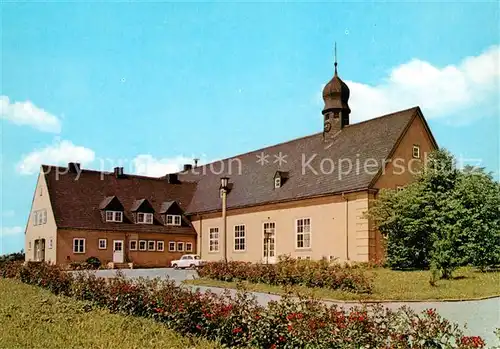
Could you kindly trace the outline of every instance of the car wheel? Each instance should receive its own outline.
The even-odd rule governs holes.
[[[190,268],[192,269],[196,269],[196,268],[195,264],[190,264]]]
[[[173,267],[174,269],[178,269],[178,265],[177,264],[173,264]]]

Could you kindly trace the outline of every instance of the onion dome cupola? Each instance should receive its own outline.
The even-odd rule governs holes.
[[[323,90],[323,98],[325,105],[322,113],[324,117],[324,132],[325,138],[332,137],[345,126],[349,124],[349,115],[351,111],[348,104],[350,93],[348,86],[342,81],[338,75],[337,69],[336,48],[335,51],[335,69],[333,78],[327,83]]]

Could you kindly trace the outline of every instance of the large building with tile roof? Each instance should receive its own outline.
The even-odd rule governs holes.
[[[438,147],[419,106],[357,123],[350,123],[349,87],[339,78],[336,64],[334,75],[323,91],[324,106],[322,132],[200,166],[185,165],[184,171],[155,178],[123,173],[123,168],[116,167],[112,173],[82,169],[77,163],[69,163],[68,167],[42,166],[34,195],[31,213],[26,227],[26,260],[45,260],[60,264],[84,260],[91,256],[99,258],[103,263],[133,263],[139,266],[165,266],[185,253],[196,253],[206,260],[239,260],[274,263],[279,255],[289,255],[296,258],[371,261],[383,259],[383,239],[365,214],[381,188],[402,189],[409,183],[429,152]],[[228,184],[221,189],[221,178],[227,178]]]

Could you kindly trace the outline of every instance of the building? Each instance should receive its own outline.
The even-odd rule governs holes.
[[[202,166],[185,165],[184,171],[155,178],[124,174],[122,168],[115,168],[113,173],[84,170],[72,162],[66,167],[42,166],[26,231],[26,260],[45,260],[61,264],[94,256],[105,262],[130,262],[145,266],[163,266],[186,252],[196,251],[203,259],[275,262],[278,256],[286,254],[296,258],[365,261],[383,259],[383,240],[365,214],[381,188],[402,189],[409,183],[429,152],[438,147],[419,106],[354,124],[350,124],[349,87],[338,77],[336,62],[334,76],[323,89],[324,106],[322,132]]]

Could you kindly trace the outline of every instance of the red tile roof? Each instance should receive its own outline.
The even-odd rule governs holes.
[[[82,170],[78,178],[76,173],[66,173],[67,168],[43,165],[42,170],[45,175],[51,202],[55,217],[56,223],[59,228],[75,228],[115,230],[137,232],[151,232],[196,234],[191,226],[165,226],[159,212],[163,203],[170,201],[177,201],[181,208],[186,209],[192,197],[196,183],[170,184],[162,179],[131,175],[127,175],[117,179],[113,173],[103,173],[91,170]],[[101,213],[101,208],[104,202],[109,203],[115,195],[124,208],[124,223],[104,222]],[[137,200],[147,199],[155,211],[154,216],[154,224],[133,224],[132,210],[137,206]]]

